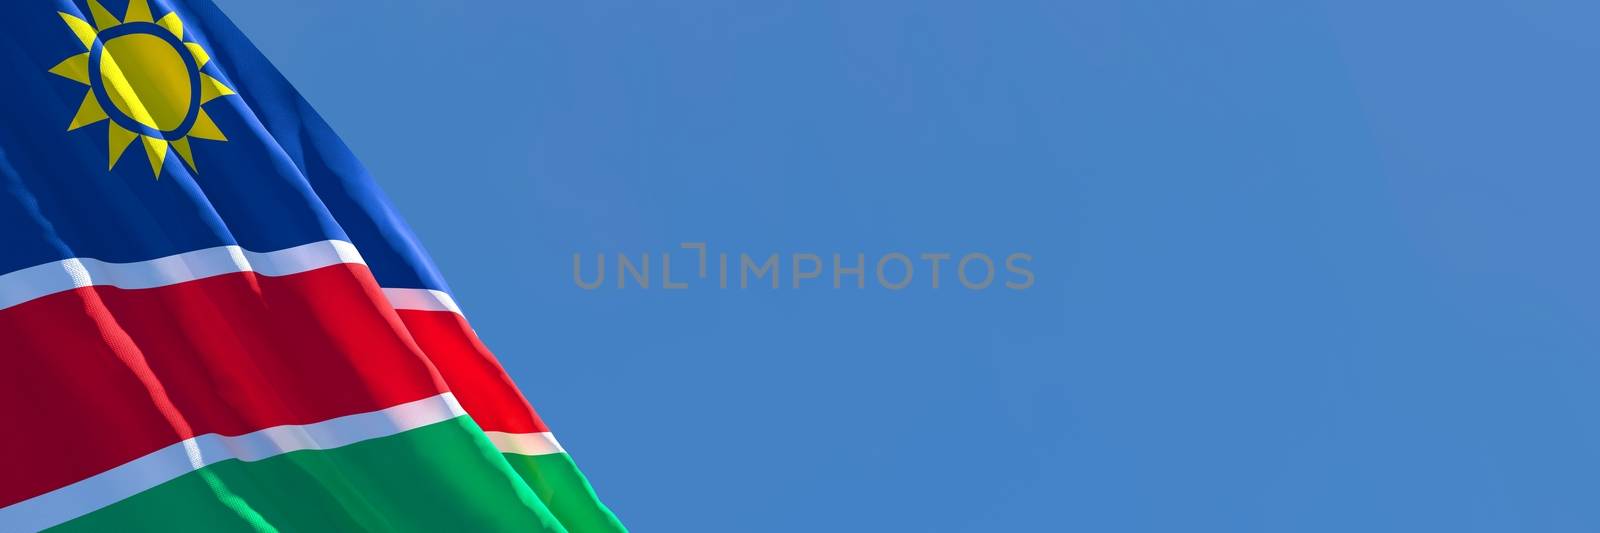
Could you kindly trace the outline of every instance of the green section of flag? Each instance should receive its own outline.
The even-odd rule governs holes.
[[[365,530],[410,531],[567,531],[543,501],[566,505],[565,483],[578,483],[585,498],[594,495],[566,457],[531,461],[520,477],[467,416],[404,432],[331,450],[297,451],[254,462],[222,461],[56,527],[50,531],[117,531],[121,533],[144,531],[342,531]],[[587,514],[577,513],[571,532],[591,531]],[[542,499],[524,478],[547,480]],[[547,474],[546,462],[555,467]]]
[[[601,503],[590,485],[568,454],[562,453],[532,456],[507,453],[504,457],[533,491],[562,524],[572,532],[595,533],[625,532],[626,530],[610,510]]]

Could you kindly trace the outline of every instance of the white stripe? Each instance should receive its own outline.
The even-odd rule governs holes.
[[[325,450],[392,435],[458,417],[466,413],[449,392],[376,411],[335,418],[311,424],[278,426],[236,436],[226,436],[210,433],[181,441],[124,464],[58,489],[0,509],[0,530],[34,531],[51,527],[100,509],[188,473],[225,460],[257,461],[298,450]]]
[[[203,249],[145,261],[126,263],[113,263],[91,258],[73,258],[39,265],[0,275],[0,310],[55,293],[90,286],[106,286],[127,289],[148,289],[192,281],[220,275],[247,272],[276,277],[301,273],[338,264],[366,264],[354,245],[344,241],[326,240],[270,252],[253,252],[231,245]],[[383,293],[395,309],[445,311],[461,314],[460,308],[448,293],[430,289],[404,288],[383,288]]]
[[[565,452],[550,432],[517,434],[494,431],[486,431],[485,433],[498,450],[504,453],[511,453],[523,455],[545,455]]]
[[[446,311],[461,314],[459,307],[450,295],[444,292],[430,289],[398,288],[382,288],[383,292],[394,309],[420,310],[427,311]]]
[[[365,264],[353,244],[329,239],[271,252],[252,252],[233,245],[222,246],[192,251],[150,260],[128,263],[113,263],[91,258],[73,258],[39,265],[0,275],[0,310],[38,298],[59,292],[90,286],[107,286],[128,289],[146,289],[182,283],[220,275],[252,271],[267,276],[286,276],[337,264]]]

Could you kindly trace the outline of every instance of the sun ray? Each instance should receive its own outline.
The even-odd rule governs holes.
[[[220,81],[204,73],[200,73],[201,97],[201,103],[204,104],[216,98],[236,94],[233,90],[229,88]]]
[[[89,90],[86,94],[76,114],[67,129],[71,131],[87,125],[108,119],[107,115],[93,92]]]
[[[79,40],[86,50],[91,49],[96,37],[96,31],[92,25],[82,19],[64,12],[57,12]]]
[[[190,51],[191,55],[195,58],[197,67],[203,68],[210,60],[209,54],[197,43],[185,42],[186,48]]]
[[[114,167],[116,163],[129,145],[139,136],[112,121],[109,126],[109,159],[108,170]]]
[[[155,23],[166,29],[179,39],[183,39],[183,23],[175,11],[166,15]]]
[[[226,138],[205,110],[203,108],[198,110],[194,123],[188,133],[188,136],[209,140],[222,141],[226,141]]]
[[[49,72],[78,82],[85,85],[90,85],[90,80],[88,75],[89,53],[85,52],[68,58],[49,70]]]
[[[166,140],[146,135],[141,135],[140,137],[151,165],[153,173],[159,178],[160,172],[166,156],[168,144]]]
[[[147,0],[130,0],[122,22],[154,22]]]
[[[102,31],[118,25],[122,22],[113,15],[97,0],[88,0],[94,23],[98,30]]]
[[[192,172],[197,173],[197,169],[195,165],[188,140],[188,137],[184,137],[171,141],[171,145],[174,150],[187,165]]]

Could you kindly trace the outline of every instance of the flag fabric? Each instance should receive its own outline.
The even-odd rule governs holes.
[[[29,0],[0,6],[0,308],[0,408],[7,412],[0,433],[0,531],[228,531],[232,530],[619,531],[623,529],[470,327],[436,269],[360,163],[286,80],[209,0]]]

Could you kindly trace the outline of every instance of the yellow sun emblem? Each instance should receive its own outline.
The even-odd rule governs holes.
[[[184,40],[183,22],[174,11],[155,21],[147,0],[130,0],[124,16],[119,20],[96,0],[88,0],[94,24],[62,11],[59,15],[87,51],[68,58],[48,71],[89,87],[67,131],[109,119],[109,168],[113,168],[132,141],[140,140],[157,180],[170,145],[192,171],[196,169],[188,139],[227,140],[201,105],[219,97],[236,94],[220,81],[200,71],[211,59],[199,44]]]

